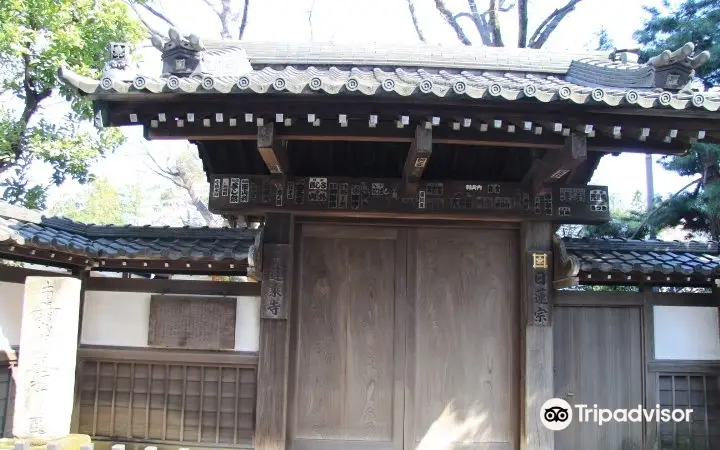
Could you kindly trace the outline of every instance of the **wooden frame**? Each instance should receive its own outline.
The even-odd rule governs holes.
[[[193,350],[144,348],[86,345],[81,345],[78,349],[78,358],[109,361],[139,361],[169,363],[178,362],[197,364],[216,364],[221,365],[225,364],[245,366],[256,366],[258,362],[258,357],[256,353],[231,351],[218,351],[214,352]]]
[[[77,275],[70,271],[66,272],[57,272],[34,269],[30,269],[12,266],[0,265],[0,282],[19,283],[24,283],[27,276],[59,277],[77,277]]]
[[[136,279],[95,277],[88,277],[86,291],[106,291],[139,292],[166,294],[207,295],[242,296],[260,296],[260,284],[249,282],[222,282],[198,280],[147,279]]]

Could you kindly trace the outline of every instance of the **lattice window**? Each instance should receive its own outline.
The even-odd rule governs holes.
[[[659,399],[661,408],[680,409],[693,409],[690,422],[677,423],[673,422],[660,422],[659,427],[660,450],[712,450],[720,448],[720,377],[705,375],[659,375]]]
[[[15,390],[15,384],[12,378],[11,370],[9,366],[0,366],[0,437],[8,437],[12,435],[12,420],[14,408]]]
[[[225,446],[237,445],[251,439],[254,428],[256,381],[256,370],[251,367],[192,365],[84,360],[82,364],[78,390],[79,418],[79,432],[95,437],[130,441],[134,440],[185,443],[199,443],[204,445],[221,444]]]

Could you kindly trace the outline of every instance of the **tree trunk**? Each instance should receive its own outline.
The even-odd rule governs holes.
[[[720,189],[720,170],[717,152],[712,149],[702,151],[703,173],[703,178],[702,183],[707,195],[707,191],[714,192]],[[714,205],[710,198],[706,199],[707,207],[707,217],[709,224],[709,229],[711,236],[714,241],[720,240],[720,210]]]
[[[528,16],[528,0],[518,0],[518,25],[519,29],[518,34],[518,48],[525,48],[527,44],[527,38]]]
[[[502,47],[504,46],[502,38],[501,29],[499,21],[499,0],[490,0],[489,17],[489,23],[492,35],[493,42],[493,46],[498,47]]]

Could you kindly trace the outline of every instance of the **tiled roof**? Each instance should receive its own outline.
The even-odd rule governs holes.
[[[619,273],[628,274],[646,274],[661,273],[665,275],[688,276],[720,276],[720,256],[717,243],[692,241],[688,242],[648,240],[604,239],[564,239],[563,243],[568,256],[574,260],[581,272]]]
[[[661,59],[650,64],[614,61],[607,52],[576,53],[529,49],[418,46],[405,48],[337,48],[315,44],[266,44],[222,42],[204,44],[201,68],[184,78],[166,73],[162,75],[112,71],[107,71],[99,81],[62,69],[60,78],[70,86],[87,94],[97,95],[139,93],[271,93],[388,96],[425,96],[506,100],[532,99],[542,102],[561,102],[612,106],[635,105],[643,108],[702,109],[713,111],[720,109],[720,92],[684,89],[695,67],[708,59],[709,55],[681,54],[664,66]]]
[[[250,246],[254,243],[256,232],[248,229],[212,228],[96,225],[79,223],[66,218],[42,217],[39,213],[3,204],[0,204],[0,241],[34,249],[51,250],[92,259],[121,259],[209,261],[242,261],[247,259]]]

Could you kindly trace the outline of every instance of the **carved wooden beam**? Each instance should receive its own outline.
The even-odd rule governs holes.
[[[523,180],[523,184],[529,186],[533,192],[537,192],[543,184],[552,183],[562,178],[581,163],[587,159],[587,136],[576,132],[571,132],[566,139],[564,149],[557,151],[548,151],[543,158],[537,159],[525,176]]]
[[[418,125],[415,130],[415,136],[411,144],[405,164],[403,172],[403,177],[407,188],[417,183],[421,178],[432,152],[432,130],[425,128]]]
[[[275,131],[275,124],[271,122],[258,126],[257,141],[257,145],[258,151],[269,170],[271,174],[287,174],[289,165],[287,155],[282,143],[277,137]]]
[[[313,215],[333,215],[346,217],[350,214],[383,217],[471,218],[545,220],[566,223],[604,223],[609,219],[607,187],[595,186],[555,184],[547,187],[546,192],[534,194],[522,184],[471,180],[467,181],[418,180],[416,190],[405,192],[405,180],[397,178],[296,177],[227,174],[213,176],[211,184],[230,187],[225,191],[221,190],[220,195],[210,197],[209,207],[212,212],[227,215],[264,214],[270,212],[299,213]]]

